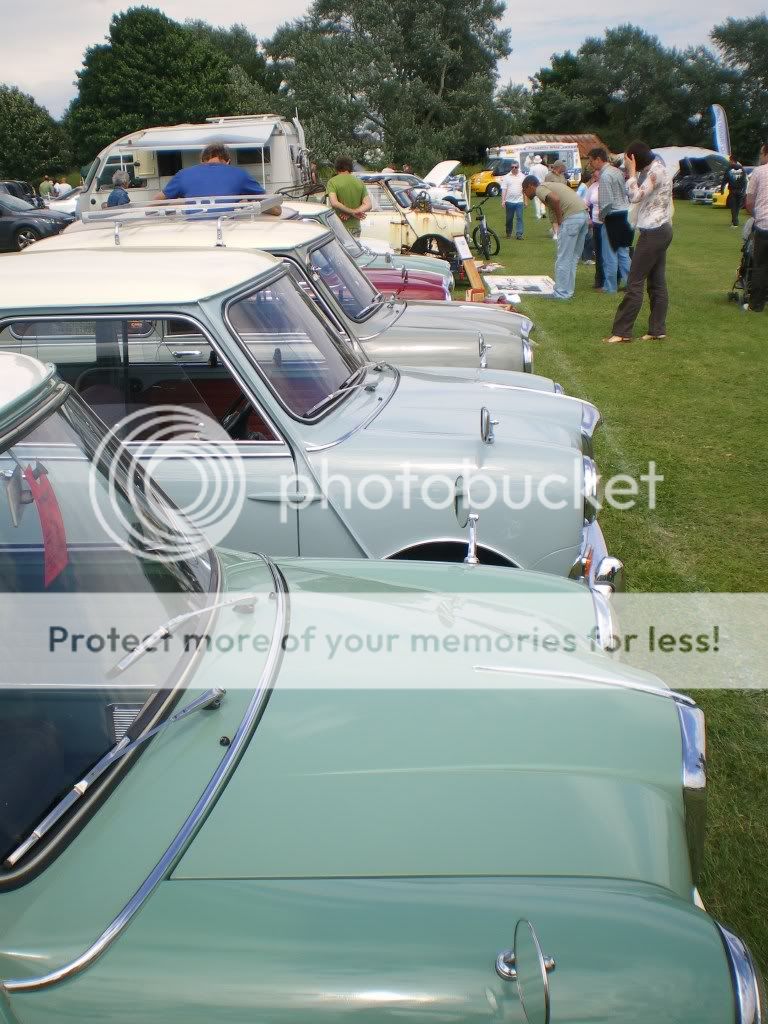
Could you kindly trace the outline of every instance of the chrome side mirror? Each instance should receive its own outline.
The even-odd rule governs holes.
[[[492,347],[485,342],[482,332],[478,332],[478,349],[481,369],[487,369],[487,355]]]
[[[480,417],[480,435],[483,442],[490,445],[495,442],[494,427],[500,422],[496,419],[492,419],[489,411],[487,407],[482,407]]]
[[[553,958],[542,953],[541,947],[533,925],[527,919],[520,919],[516,924],[514,938],[514,949],[501,952],[496,961],[496,972],[502,980],[515,982],[525,1018],[528,1024],[550,1024],[550,1003],[548,974],[554,970],[556,965]]]

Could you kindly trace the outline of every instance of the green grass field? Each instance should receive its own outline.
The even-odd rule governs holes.
[[[602,410],[606,424],[598,436],[597,457],[604,478],[617,473],[639,474],[652,459],[665,479],[659,490],[656,510],[606,511],[600,517],[612,552],[625,559],[630,589],[644,591],[765,591],[768,587],[768,504],[763,488],[768,478],[766,372],[768,349],[768,314],[746,313],[727,299],[740,259],[741,231],[731,230],[728,212],[676,203],[675,236],[668,258],[670,305],[667,341],[608,346],[600,340],[609,335],[619,297],[592,291],[594,267],[579,266],[576,297],[567,303],[537,297],[525,301],[524,309],[536,322],[536,371],[561,381],[567,392],[593,401]],[[708,721],[709,805],[707,862],[700,890],[709,911],[744,937],[768,975],[768,898],[765,866],[768,855],[768,692],[695,692]],[[493,198],[484,205],[489,222],[503,240],[499,261],[513,273],[553,275],[555,246],[544,223],[525,210],[525,239],[505,241],[501,201]],[[636,338],[647,331],[647,301],[636,324]]]

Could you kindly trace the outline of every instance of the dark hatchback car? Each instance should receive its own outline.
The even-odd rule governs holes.
[[[20,251],[38,239],[56,234],[75,220],[74,215],[38,208],[26,201],[8,193],[0,192],[0,251]]]

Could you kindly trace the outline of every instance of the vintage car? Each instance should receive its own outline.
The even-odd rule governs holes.
[[[464,175],[452,176],[453,171],[459,166],[459,160],[447,160],[439,163],[423,178],[411,173],[401,172],[359,172],[358,176],[366,183],[375,183],[388,180],[396,187],[401,184],[415,192],[426,191],[432,201],[440,203],[448,202],[462,210],[467,210],[469,206],[466,182]]]
[[[328,205],[312,202],[291,200],[282,204],[282,217],[289,218],[296,215],[304,219],[319,221],[331,230],[360,268],[364,270],[393,268],[438,273],[442,276],[447,287],[452,290],[454,286],[454,276],[449,263],[435,256],[404,255],[396,252],[385,241],[368,239],[364,244],[347,230],[334,209]]]
[[[465,488],[482,509],[479,556],[484,562],[536,569],[601,585],[622,586],[623,565],[609,555],[596,516],[597,477],[592,437],[601,417],[591,404],[557,393],[553,381],[531,375],[476,370],[407,368],[373,361],[336,331],[306,294],[307,280],[295,262],[226,247],[197,250],[114,247],[110,250],[64,250],[4,258],[0,274],[0,346],[50,361],[109,425],[119,425],[123,437],[139,417],[137,443],[173,500],[184,508],[201,485],[188,440],[164,435],[165,417],[153,420],[156,406],[201,414],[201,440],[216,450],[236,440],[245,496],[223,542],[251,550],[255,529],[269,553],[456,560],[464,557],[465,535],[449,507],[451,494]]]
[[[696,888],[706,793],[704,716],[690,698],[669,689],[657,678],[622,668],[582,636],[593,615],[589,592],[561,580],[482,567],[287,559],[209,548],[189,551],[189,526],[53,371],[22,355],[0,354],[0,462],[7,484],[0,496],[0,593],[5,600],[0,690],[0,1015],[1,1024],[181,1022],[243,1024],[357,1018],[370,1024],[502,1021],[638,1024],[654,1021],[760,1024],[760,981],[746,944],[704,912]],[[490,634],[514,640],[530,632],[532,621],[572,642],[549,654],[472,651],[481,622]],[[149,523],[142,548],[123,543],[127,514]],[[414,646],[357,649],[349,640],[383,634]],[[314,635],[345,639],[332,662],[311,646]],[[419,654],[425,635],[443,643]],[[543,598],[550,613],[531,614]]]
[[[450,301],[452,295],[441,274],[427,271],[413,271],[403,268],[361,268],[361,270],[376,290],[386,295],[393,295],[404,300],[424,300],[436,302]]]
[[[360,223],[360,240],[364,246],[368,240],[382,240],[390,245],[398,252],[434,255],[446,260],[454,266],[458,266],[455,238],[465,236],[467,227],[466,215],[451,204],[440,204],[424,201],[422,192],[405,187],[399,187],[387,180],[367,185],[373,208]]]
[[[58,243],[56,249],[115,249],[115,224],[121,249],[210,249],[215,243],[228,248],[268,252],[294,261],[306,274],[305,286],[339,330],[363,345],[371,360],[387,360],[403,365],[468,367],[533,372],[532,320],[501,308],[468,302],[405,301],[386,297],[371,284],[333,234],[319,224],[289,222],[272,216],[256,217],[242,210],[211,220],[177,216],[170,203],[151,211],[119,211],[93,215],[93,221],[74,225]]]

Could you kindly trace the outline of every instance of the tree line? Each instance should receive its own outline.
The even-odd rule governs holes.
[[[327,164],[341,151],[356,158],[411,163],[422,171],[448,155],[470,163],[482,159],[486,146],[523,132],[594,132],[617,152],[632,138],[643,137],[653,145],[711,145],[710,104],[720,102],[728,113],[734,152],[749,163],[768,134],[768,17],[730,18],[712,30],[710,47],[669,48],[633,24],[607,30],[602,37],[586,39],[576,52],[558,53],[524,85],[499,85],[498,62],[511,53],[511,32],[499,25],[506,6],[499,0],[313,0],[304,16],[279,27],[271,39],[259,40],[241,24],[222,29],[197,20],[180,23],[151,7],[135,7],[112,17],[106,41],[88,48],[77,76],[77,94],[60,122],[12,85],[0,85],[0,177],[34,179],[87,163],[113,139],[144,127],[205,119],[209,116],[269,112],[301,117],[315,160]]]

